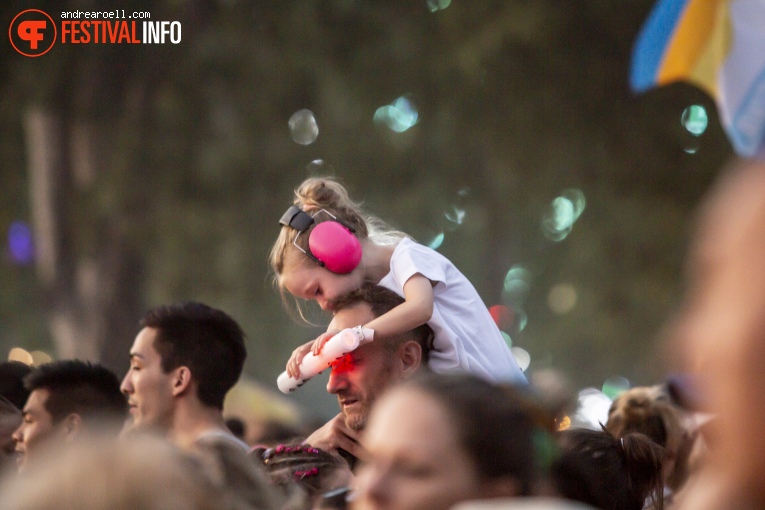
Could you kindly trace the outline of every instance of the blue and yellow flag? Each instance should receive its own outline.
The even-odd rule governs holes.
[[[659,0],[642,28],[634,47],[630,80],[633,90],[640,92],[650,88],[678,81],[688,81],[698,86],[715,98],[723,125],[737,153],[742,156],[765,159],[765,0]]]

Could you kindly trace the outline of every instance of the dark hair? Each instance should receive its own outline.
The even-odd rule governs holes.
[[[423,391],[441,403],[449,416],[456,432],[458,441],[473,461],[476,471],[481,479],[486,481],[508,476],[517,480],[520,485],[520,496],[530,495],[537,472],[535,461],[535,441],[538,434],[544,431],[537,425],[532,404],[514,387],[494,384],[467,373],[440,374],[426,373],[406,382],[405,387]]]
[[[616,438],[606,431],[597,431],[586,429],[574,429],[561,432],[559,436],[562,453],[554,463],[551,472],[552,478],[557,490],[563,497],[583,502],[604,510],[642,510],[647,499],[652,499],[654,509],[663,509],[662,457],[664,449],[641,433],[628,433],[622,438]]]
[[[363,303],[368,304],[374,317],[380,317],[405,301],[405,299],[386,287],[371,283],[367,283],[333,301],[333,309],[337,311]],[[414,340],[420,345],[422,352],[422,365],[427,365],[429,353],[432,348],[434,334],[427,322],[400,336],[396,336],[397,341],[385,342],[385,347],[391,354],[405,341],[410,339]]]
[[[45,409],[51,416],[53,423],[57,423],[73,412],[83,417],[94,415],[108,415],[118,419],[124,419],[128,408],[126,399],[120,390],[120,381],[115,374],[103,366],[79,360],[61,360],[44,364],[31,371],[24,379],[25,388],[30,392],[40,389],[45,389],[50,393],[44,404]]]
[[[186,302],[158,307],[148,311],[141,322],[141,326],[156,329],[157,333],[154,343],[155,350],[160,354],[162,370],[166,373],[180,366],[187,366],[198,385],[198,398],[205,405],[222,409],[225,395],[239,379],[247,353],[244,343],[244,334],[237,322],[225,313],[201,303]]]
[[[23,408],[29,395],[29,391],[24,387],[23,378],[33,369],[28,365],[18,361],[7,361],[0,364],[0,396],[4,397],[19,409]]]
[[[270,448],[258,447],[252,450],[251,455],[261,463],[273,484],[284,487],[296,482],[307,494],[312,500],[328,490],[335,488],[328,485],[338,470],[347,470],[348,466],[343,459],[324,450],[318,449],[306,444],[294,443],[296,444],[283,444]]]
[[[638,432],[644,434],[657,444],[666,448],[667,444],[668,434],[667,428],[664,420],[657,407],[664,407],[668,404],[654,403],[653,407],[637,403],[631,403],[625,409],[624,416],[617,416],[612,421],[610,416],[605,428],[616,437],[620,437],[627,433],[634,432]]]
[[[244,421],[240,418],[236,417],[231,417],[225,420],[225,425],[233,435],[242,440],[244,440],[246,428]]]
[[[654,442],[665,449],[665,459],[674,459],[673,470],[666,476],[666,484],[676,491],[684,484],[690,474],[689,459],[695,437],[684,427],[682,419],[682,410],[675,406],[664,388],[656,386],[654,387],[636,387],[628,390],[615,399],[611,407],[605,429],[615,437],[620,437],[632,432],[644,433]]]
[[[304,433],[299,428],[277,419],[268,419],[263,424],[259,435],[255,440],[257,444],[272,446],[278,444],[282,444],[295,442]]]

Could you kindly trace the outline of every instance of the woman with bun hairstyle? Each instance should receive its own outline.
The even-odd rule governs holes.
[[[332,177],[308,178],[295,191],[294,203],[281,219],[282,228],[270,254],[270,263],[275,275],[275,283],[284,297],[288,294],[300,299],[317,301],[322,309],[331,311],[335,300],[369,282],[389,288],[404,298],[405,302],[377,318],[350,330],[363,342],[404,333],[426,323],[433,329],[435,336],[429,362],[430,369],[438,372],[467,371],[488,380],[526,384],[525,379],[487,308],[469,280],[443,255],[414,241],[404,233],[390,229],[384,222],[365,213],[349,196],[345,188]],[[299,364],[309,351],[318,356],[325,342],[339,331],[330,331],[295,349],[287,365],[287,374],[297,380],[300,376]]]
[[[604,510],[641,510],[645,508],[660,510],[664,509],[663,494],[662,461],[665,450],[642,433],[628,433],[619,439],[607,432],[584,429],[571,429],[559,433],[560,456],[553,464],[551,471],[552,482],[559,495],[565,498],[582,502]]]
[[[612,403],[605,429],[617,438],[633,431],[645,434],[656,443],[665,449],[663,461],[663,474],[665,486],[665,505],[672,502],[674,495],[680,491],[688,479],[693,467],[697,466],[704,457],[705,449],[703,440],[699,440],[699,429],[695,419],[672,401],[665,386],[634,387],[620,394]]]

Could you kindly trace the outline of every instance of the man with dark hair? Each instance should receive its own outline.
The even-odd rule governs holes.
[[[246,355],[243,332],[237,323],[225,313],[200,303],[183,303],[158,307],[148,312],[140,323],[142,328],[137,336],[130,353],[130,368],[122,383],[122,391],[127,396],[134,425],[138,427],[156,427],[167,433],[177,442],[187,446],[194,443],[201,431],[227,431],[221,412],[225,395],[240,377]]]
[[[28,365],[19,361],[7,361],[0,364],[0,396],[4,397],[12,404],[19,409],[23,408],[29,395],[29,392],[24,385],[23,379],[33,369]]]
[[[12,460],[15,449],[15,442],[12,437],[13,433],[22,422],[22,410],[30,392],[24,387],[23,379],[31,370],[30,366],[18,361],[7,361],[0,364],[0,471]]]
[[[200,303],[190,302],[158,307],[148,312],[141,321],[141,328],[130,351],[130,367],[122,382],[121,390],[127,396],[132,422],[129,430],[148,430],[158,432],[183,449],[197,453],[208,468],[212,477],[221,485],[231,489],[231,495],[256,508],[271,508],[276,500],[275,492],[268,486],[264,476],[247,457],[249,446],[234,436],[226,427],[222,412],[225,395],[239,379],[246,356],[243,333],[236,321],[223,312]]]
[[[317,448],[338,451],[345,456],[345,451],[353,458],[364,458],[365,452],[359,441],[359,434],[365,427],[372,404],[381,393],[394,383],[407,378],[426,368],[428,355],[433,339],[433,332],[427,323],[405,333],[388,337],[381,337],[359,347],[333,365],[327,387],[328,392],[337,396],[341,412],[328,423],[308,437],[305,442]],[[402,297],[385,287],[370,284],[362,287],[333,302],[334,316],[327,330],[339,330],[361,324],[365,324],[389,311],[405,301]]]
[[[78,360],[63,360],[45,364],[31,371],[24,379],[24,385],[30,393],[23,410],[23,421],[13,435],[18,456],[17,460],[20,472],[27,468],[30,458],[34,459],[41,445],[52,444],[56,441],[70,441],[79,436],[84,429],[101,425],[104,418],[121,421],[126,417],[127,405],[121,393],[117,376],[103,366]]]

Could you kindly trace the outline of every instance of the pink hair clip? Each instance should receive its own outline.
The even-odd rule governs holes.
[[[314,467],[308,470],[298,470],[293,473],[294,480],[300,480],[307,477],[318,475],[318,467]]]

